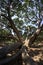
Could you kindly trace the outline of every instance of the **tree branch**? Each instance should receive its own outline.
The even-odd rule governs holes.
[[[13,30],[17,35],[17,37],[18,37],[20,42],[23,43],[23,40],[19,32],[15,26],[15,25],[12,19],[9,17],[3,14],[0,15],[3,16],[4,16],[9,22],[11,26],[11,27]]]
[[[37,29],[35,33],[30,37],[28,45],[31,46],[32,46],[32,45],[37,37],[40,33],[42,29],[43,25],[41,27]]]
[[[19,41],[17,37],[12,35],[0,35],[0,38],[6,39],[10,40],[8,39],[11,39]]]

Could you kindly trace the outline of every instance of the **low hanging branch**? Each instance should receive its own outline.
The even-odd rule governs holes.
[[[31,36],[29,40],[29,44],[27,45],[31,46],[34,42],[37,37],[40,33],[43,27],[43,24],[42,26],[37,29],[35,33]],[[40,26],[40,22],[39,25]]]

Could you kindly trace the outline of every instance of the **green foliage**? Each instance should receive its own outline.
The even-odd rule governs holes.
[[[43,0],[41,0],[42,5],[43,4]]]
[[[25,0],[22,2],[21,2],[17,0],[12,0],[12,4],[10,4],[10,12],[11,18],[15,16],[14,15],[18,17],[16,19],[16,17],[12,19],[16,27],[22,34],[25,39],[27,35],[28,36],[29,36],[28,33],[30,34],[32,33],[33,35],[32,31],[32,29],[35,33],[36,28],[37,27],[35,27],[37,22],[36,23],[36,19],[38,19],[40,17],[36,15],[38,14],[39,16],[39,6],[37,2],[37,0],[31,1],[33,0]],[[1,19],[1,23],[4,23],[2,24],[6,26],[5,27],[6,30],[2,29],[4,30],[0,30],[0,34],[2,34],[6,35],[8,33],[9,34],[12,30],[13,29],[9,28],[9,22],[10,21],[6,20],[6,18],[2,17]],[[7,1],[5,0],[1,0],[1,13],[6,15],[7,17],[8,15],[7,8],[8,4],[7,6]],[[40,1],[43,3],[43,0]],[[32,28],[34,27],[34,29]],[[30,28],[31,30],[29,30]],[[35,21],[35,22],[34,23],[34,21]],[[31,24],[30,25],[30,23],[31,23]],[[29,29],[28,28],[29,26]],[[9,30],[7,30],[7,29],[8,29]],[[9,33],[9,31],[10,31],[10,32]],[[31,33],[29,33],[29,32],[30,32]],[[35,25],[35,26],[34,26],[34,25]],[[3,27],[4,27],[4,26],[3,26]]]
[[[9,31],[8,30],[0,29],[0,35],[5,35],[9,34]]]

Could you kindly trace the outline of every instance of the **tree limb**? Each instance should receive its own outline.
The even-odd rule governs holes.
[[[9,21],[9,22],[11,26],[11,27],[13,30],[17,35],[17,37],[18,37],[20,42],[23,43],[22,37],[21,36],[19,32],[15,26],[15,25],[12,19],[7,16],[3,14],[0,15],[3,16]]]
[[[17,37],[12,35],[0,35],[0,38],[7,39],[11,39],[19,41]]]

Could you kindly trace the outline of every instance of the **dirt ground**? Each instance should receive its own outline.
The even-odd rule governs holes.
[[[43,41],[41,41],[41,42],[36,45],[37,44],[33,45],[30,49],[29,47],[27,51],[25,48],[27,47],[24,47],[22,56],[23,58],[23,65],[43,65]]]

